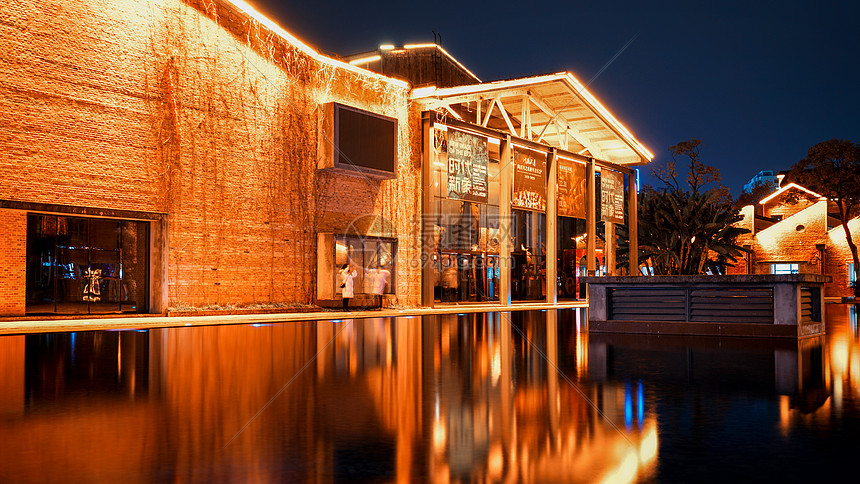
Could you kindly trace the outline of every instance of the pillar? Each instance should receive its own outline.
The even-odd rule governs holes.
[[[638,189],[635,171],[628,174],[628,223],[627,221],[629,242],[629,275],[634,276],[642,275],[639,269],[638,256]]]
[[[499,301],[501,306],[507,306],[511,304],[511,262],[512,242],[511,237],[512,221],[511,202],[513,174],[511,135],[507,135],[501,142],[500,151],[500,172],[499,223],[500,245],[500,262]]]
[[[434,148],[434,133],[433,122],[428,116],[422,120],[422,201],[421,225],[422,229],[421,269],[421,304],[426,307],[434,307],[435,300],[434,295],[434,288],[433,265],[437,262],[432,259],[436,253],[435,234],[436,206],[433,195],[433,163],[437,160]]]
[[[552,149],[549,158],[549,171],[547,183],[546,235],[546,256],[545,260],[546,274],[546,302],[554,304],[557,302],[557,244],[558,239],[557,232],[557,177],[558,171],[557,164],[557,151]]]
[[[587,276],[595,276],[596,266],[595,260],[596,256],[596,212],[595,191],[596,187],[595,178],[595,163],[593,159],[589,158],[586,171],[586,230],[587,234],[586,241],[587,245],[586,252],[586,258]]]

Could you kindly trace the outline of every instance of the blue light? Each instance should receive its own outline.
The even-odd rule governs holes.
[[[624,397],[625,403],[624,402],[625,423],[628,430],[632,427],[633,411],[633,407],[631,386],[628,382],[625,385],[625,393]]]
[[[637,167],[633,170],[635,171],[636,179],[636,191],[637,195],[639,194],[640,190],[641,183],[640,182],[640,171]]]
[[[638,382],[637,402],[638,424],[641,429],[644,419],[644,394],[643,385],[641,381]]]

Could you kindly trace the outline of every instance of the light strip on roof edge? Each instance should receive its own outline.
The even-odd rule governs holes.
[[[378,55],[372,55],[374,56],[370,56],[349,61],[350,66],[351,65],[355,65],[364,64],[380,60],[382,56]]]
[[[474,85],[457,86],[452,88],[438,88],[434,86],[413,89],[411,99],[434,96],[445,97],[479,91],[484,91],[510,88],[549,81],[560,80],[566,81],[574,92],[592,106],[592,107],[612,128],[616,128],[621,137],[633,150],[651,161],[654,155],[637,140],[607,109],[569,72],[544,75],[539,76],[509,80],[496,81]]]
[[[825,197],[804,187],[792,182],[784,187],[779,189],[767,197],[758,202],[763,205],[777,196],[783,193],[793,186],[801,190],[806,192],[811,195],[818,198],[825,198]]]
[[[339,61],[322,55],[286,31],[273,21],[256,10],[249,4],[242,0],[224,0],[265,26],[270,30],[318,62],[347,70],[359,74],[371,77],[375,77],[403,87],[408,89],[409,85],[408,82],[386,76]]]
[[[570,72],[565,72],[564,74],[568,80],[573,84],[577,93],[583,95],[589,103],[596,107],[601,114],[606,117],[610,124],[614,125],[621,133],[622,137],[627,138],[626,141],[637,148],[640,153],[646,155],[649,161],[653,159],[654,155],[631,134],[627,128],[610,113],[608,109],[603,106]]]

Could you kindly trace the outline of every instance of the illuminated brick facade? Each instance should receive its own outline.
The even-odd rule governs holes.
[[[787,185],[756,204],[744,207],[741,212],[744,218],[738,225],[751,231],[740,238],[737,244],[749,246],[754,253],[728,270],[728,274],[770,274],[776,264],[776,269],[793,270],[795,263],[797,272],[830,275],[833,281],[825,285],[825,298],[840,298],[854,295],[849,287],[849,265],[852,260],[843,229],[836,218],[828,215],[828,201],[797,185]],[[860,230],[860,218],[855,218],[849,222],[849,228],[855,240]]]
[[[3,261],[0,265],[0,314],[23,314],[24,310],[25,293],[26,217],[26,212],[11,210],[0,210],[0,261]]]
[[[408,262],[421,252],[414,225],[419,208],[420,169],[415,166],[418,115],[409,116],[409,84],[321,57],[289,36],[276,36],[260,23],[225,2],[166,0],[13,0],[5,5],[0,30],[4,67],[0,68],[0,107],[6,120],[0,127],[0,291],[0,315],[21,315],[24,311],[24,241],[28,212],[86,213],[97,216],[153,220],[151,310],[162,313],[169,307],[264,303],[314,303],[318,231],[343,232],[354,218],[369,214],[389,221],[387,234],[398,239],[396,294],[401,304],[416,304],[420,294],[419,270]],[[383,180],[318,171],[319,114],[323,105],[334,101],[398,120],[397,179]]]

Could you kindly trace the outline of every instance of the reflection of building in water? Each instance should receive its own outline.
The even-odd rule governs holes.
[[[439,337],[427,338],[436,342],[433,352],[434,367],[438,368],[433,383],[433,409],[433,447],[427,463],[433,480],[456,481],[476,480],[532,482],[571,481],[593,482],[601,478],[630,480],[648,469],[656,457],[656,427],[653,414],[646,414],[642,404],[641,421],[629,428],[623,428],[624,412],[616,415],[594,390],[573,380],[585,354],[586,333],[568,330],[577,326],[570,321],[558,322],[555,313],[546,313],[547,322],[543,323],[544,314],[515,313],[482,316],[475,320],[470,316],[443,316],[424,325]]]
[[[642,475],[656,458],[655,418],[639,387],[594,387],[578,382],[588,358],[586,333],[577,330],[583,314],[550,312],[527,316],[523,313],[433,316],[426,318],[379,318],[326,323],[182,328],[163,330],[0,338],[0,369],[13,378],[4,379],[0,399],[0,466],[11,478],[86,481],[106,477],[131,481],[312,481],[395,480],[399,482],[472,480],[512,481],[583,480]]]
[[[150,399],[153,389],[150,385],[150,372],[158,370],[157,363],[150,360],[150,337],[146,332],[124,331],[120,332],[86,332],[0,337],[0,436],[0,474],[5,482],[151,482],[158,479],[152,473],[159,463],[157,446],[141,443],[156,442],[160,429],[151,419],[156,409]]]
[[[641,378],[658,385],[663,399],[685,400],[693,387],[698,394],[713,395],[695,404],[705,414],[724,412],[727,407],[722,404],[738,395],[753,398],[767,398],[779,394],[781,419],[785,432],[790,428],[790,415],[806,415],[829,411],[831,396],[824,336],[793,340],[750,338],[731,338],[605,334],[593,334],[589,342],[589,378],[593,381],[605,381],[607,385],[623,385],[625,423],[630,421],[631,390]],[[832,396],[836,396],[835,385]],[[635,408],[635,395],[632,399]]]
[[[825,399],[817,405],[808,405],[806,400],[797,401],[788,397],[783,397],[780,402],[780,413],[782,429],[786,432],[796,425],[829,421],[833,418],[842,414],[845,402],[856,400],[860,392],[860,333],[858,333],[858,314],[860,306],[843,304],[828,304],[826,308],[828,324],[827,328],[829,343],[823,349],[828,350],[821,355],[823,362],[823,382],[829,392]],[[804,375],[809,371],[810,364],[801,364],[800,368]],[[803,354],[816,354],[813,348],[802,348]]]

